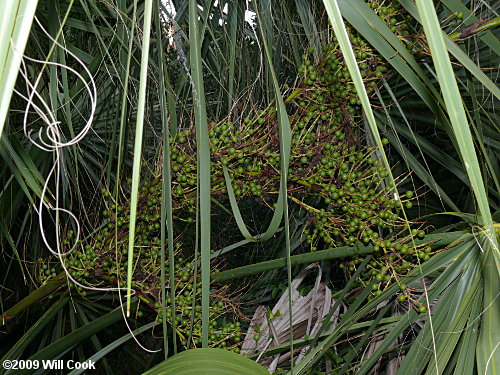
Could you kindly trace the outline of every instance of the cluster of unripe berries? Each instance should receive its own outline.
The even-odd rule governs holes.
[[[292,133],[291,151],[288,172],[288,192],[290,201],[308,212],[308,221],[303,230],[303,251],[315,251],[321,248],[363,245],[372,245],[376,254],[363,277],[365,281],[372,282],[375,296],[391,283],[396,282],[420,261],[428,260],[433,253],[430,246],[411,247],[411,238],[423,238],[426,234],[418,228],[405,233],[405,221],[400,218],[400,209],[411,209],[415,197],[412,191],[399,192],[388,177],[389,172],[376,157],[376,147],[367,145],[363,132],[357,124],[356,114],[360,102],[336,40],[332,38],[322,49],[316,61],[310,48],[302,57],[295,88],[286,100]],[[275,109],[271,106],[235,121],[210,122],[209,137],[211,149],[211,190],[213,195],[227,200],[227,188],[222,167],[227,168],[231,181],[230,188],[239,201],[249,198],[270,209],[275,208],[281,176],[278,127]],[[158,321],[166,320],[175,327],[185,347],[199,346],[201,342],[201,323],[200,288],[193,261],[178,258],[175,267],[175,295],[167,298],[166,318],[162,316],[160,301],[160,264],[161,175],[146,179],[140,188],[135,242],[137,254],[134,272],[134,287],[147,308],[136,311],[139,318],[147,311],[156,314]],[[124,283],[130,216],[129,203],[116,202],[108,190],[103,188],[102,194],[106,202],[103,225],[88,243],[84,244],[64,259],[73,279],[83,284],[94,285]],[[170,136],[173,215],[177,226],[195,221],[197,186],[197,173],[195,132],[193,125]],[[211,320],[209,341],[211,346],[228,347],[238,353],[242,327],[235,317],[234,302],[225,296],[224,287],[213,292],[210,305]],[[387,65],[360,36],[351,32],[350,37],[362,75],[369,92],[374,89],[387,71]],[[408,34],[398,3],[384,7],[375,7],[378,14],[403,38]],[[40,280],[44,282],[56,276],[59,270],[40,259]],[[361,260],[356,257],[340,265],[352,274]],[[192,259],[180,240],[175,245],[176,253]],[[402,287],[399,301],[411,298],[411,294]],[[70,246],[73,233],[69,230],[63,245]],[[401,234],[385,240],[390,231]],[[174,299],[175,314],[170,307]],[[85,296],[86,292],[79,287],[78,291]]]

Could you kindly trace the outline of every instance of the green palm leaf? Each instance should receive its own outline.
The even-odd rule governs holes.
[[[237,374],[248,375],[264,375],[268,374],[267,370],[251,360],[244,357],[222,349],[205,348],[201,349],[194,349],[185,351],[174,356],[150,370],[142,375],[210,375],[233,375]]]

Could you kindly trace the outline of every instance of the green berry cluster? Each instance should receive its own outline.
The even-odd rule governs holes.
[[[174,301],[169,295],[166,300],[166,320],[171,325],[175,318],[175,327],[181,342],[186,348],[193,347],[200,347],[202,343],[202,320],[201,291],[200,275],[195,275],[195,263],[186,261],[182,258],[177,258],[175,266],[175,315],[173,319],[172,305]],[[239,313],[236,303],[224,292],[229,288],[225,286],[212,292],[209,309],[210,313],[209,346],[230,349],[239,354],[239,344],[241,340],[241,323],[236,319]],[[157,320],[162,323],[163,317],[160,298],[152,304],[148,300],[142,299],[157,312]]]
[[[295,207],[307,211],[308,219],[303,231],[303,251],[315,251],[319,248],[362,245],[373,245],[376,254],[363,278],[363,283],[373,283],[374,295],[378,294],[392,282],[396,282],[421,260],[426,261],[434,253],[429,246],[411,247],[412,238],[421,238],[426,235],[420,228],[406,231],[406,221],[400,218],[401,209],[412,207],[415,197],[413,191],[404,191],[388,177],[390,173],[376,156],[377,148],[367,144],[358,116],[360,101],[334,36],[322,47],[320,56],[312,57],[313,50],[309,48],[303,56],[294,88],[285,100],[291,125],[292,136],[288,175],[288,197]],[[166,316],[162,316],[160,305],[161,243],[160,237],[161,175],[143,176],[139,192],[135,243],[134,288],[148,309],[137,310],[138,319],[146,313],[155,313],[159,322],[165,319],[172,325],[174,321],[181,341],[186,347],[199,346],[201,338],[201,312],[198,268],[184,236],[195,220],[197,188],[196,136],[193,124],[170,136],[173,215],[178,235],[175,241],[175,296],[168,296]],[[238,118],[209,122],[209,136],[211,151],[211,189],[213,196],[223,203],[228,204],[228,193],[223,168],[227,169],[231,183],[229,187],[240,202],[250,200],[271,210],[276,207],[281,175],[279,130],[274,106]],[[124,285],[130,220],[130,207],[127,198],[116,201],[106,188],[101,191],[107,207],[102,212],[105,221],[92,237],[64,259],[72,277],[82,284],[91,286]],[[241,334],[237,305],[226,286],[212,291],[211,299],[210,346],[229,347],[237,353]],[[372,92],[387,72],[387,65],[360,36],[353,32],[349,35],[368,92]],[[401,38],[407,35],[403,14],[396,3],[383,7],[377,4],[376,11]],[[57,270],[44,261],[40,268],[40,281],[44,282],[56,276]],[[354,258],[341,264],[347,273],[354,272],[360,259]],[[413,297],[409,291],[402,290],[400,301]],[[63,245],[69,246],[73,234],[69,232]],[[121,187],[126,192],[132,181]],[[174,314],[170,306],[174,300],[176,304]],[[78,291],[85,297],[86,292],[78,287]],[[387,146],[388,140],[384,138],[382,143]]]

